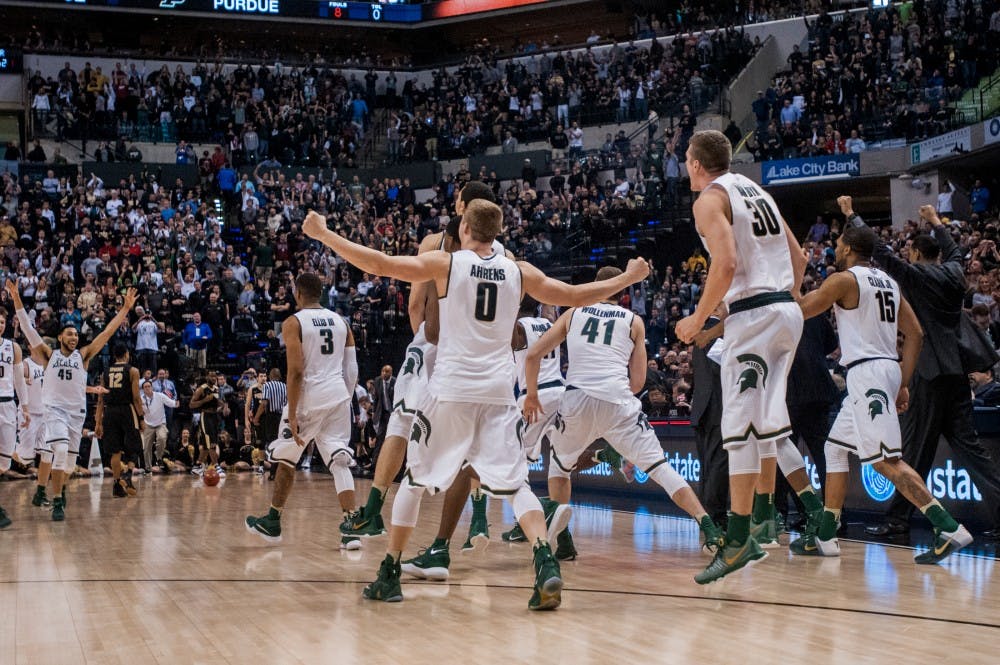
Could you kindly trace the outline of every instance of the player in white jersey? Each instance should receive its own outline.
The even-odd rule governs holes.
[[[571,492],[570,474],[576,467],[576,461],[594,439],[601,438],[665,489],[675,503],[697,521],[711,547],[721,543],[723,533],[707,514],[690,486],[667,461],[658,439],[635,396],[645,385],[647,364],[644,323],[634,313],[615,304],[620,294],[612,295],[597,304],[567,310],[528,352],[525,362],[526,397],[523,405],[525,420],[533,424],[549,415],[555,417],[546,432],[551,448],[548,481],[549,497],[561,504],[569,503]],[[566,341],[569,360],[565,390],[556,409],[547,410],[541,399],[542,385],[540,370],[545,357],[560,347]],[[596,275],[597,283],[616,278],[622,271],[613,267],[603,267]]]
[[[770,460],[766,468],[773,477],[778,443],[795,448],[787,438],[791,430],[785,398],[787,378],[802,331],[802,314],[795,302],[807,260],[769,195],[749,179],[729,172],[732,145],[720,131],[708,130],[693,134],[686,156],[692,191],[701,192],[693,207],[697,229],[712,258],[701,298],[693,314],[679,321],[674,331],[683,342],[690,343],[722,300],[729,309],[721,371],[723,395],[722,433],[729,456],[731,510],[725,547],[719,549],[711,564],[695,578],[698,583],[708,583],[767,556],[749,532],[755,487],[762,470],[762,459]]]
[[[19,433],[17,452],[18,457],[25,461],[31,460],[44,451],[44,401],[42,397],[42,390],[44,371],[44,367],[38,364],[27,354],[21,354],[24,358],[22,365],[22,373],[23,379],[27,385],[27,402],[29,418],[22,424],[22,428]],[[39,478],[39,483],[47,483],[48,477]],[[47,462],[51,465],[51,451],[49,449]]]
[[[14,401],[15,393],[20,404],[25,422],[30,424],[29,397],[23,375],[21,348],[9,339],[1,337],[6,327],[6,316],[0,312],[0,477],[10,470],[12,458],[17,443],[18,421],[18,411]],[[0,529],[8,527],[12,522],[0,506]]]
[[[649,267],[644,261],[632,260],[625,275],[601,284],[569,285],[548,278],[531,264],[513,261],[492,251],[492,242],[501,231],[503,214],[497,205],[476,199],[468,204],[458,229],[462,249],[454,254],[438,251],[416,256],[389,256],[356,244],[329,230],[323,217],[311,211],[302,225],[304,233],[323,242],[359,269],[411,282],[435,281],[440,300],[440,344],[434,373],[427,392],[416,407],[414,430],[408,449],[409,468],[394,501],[388,551],[375,581],[364,589],[365,598],[392,602],[402,600],[399,559],[415,524],[423,492],[447,488],[465,465],[473,468],[487,493],[507,497],[522,528],[534,546],[535,582],[529,609],[553,609],[560,604],[562,584],[559,566],[546,539],[546,527],[540,503],[527,486],[527,462],[516,436],[517,413],[512,388],[514,382],[509,341],[523,290],[542,302],[572,306],[597,300],[646,277]]]
[[[295,468],[307,444],[314,441],[324,463],[331,472],[340,503],[345,515],[355,511],[354,479],[350,469],[355,464],[351,446],[351,400],[357,380],[358,368],[353,333],[340,315],[321,307],[322,281],[314,273],[302,273],[296,280],[297,312],[283,323],[282,335],[286,345],[288,366],[287,403],[282,413],[278,439],[269,445],[268,454],[271,461],[278,464],[270,511],[261,517],[247,516],[245,528],[271,542],[281,542],[281,514],[294,482]],[[344,536],[341,545],[346,549],[357,549],[361,547],[360,538]]]
[[[836,534],[848,486],[850,453],[855,454],[863,465],[870,465],[894,484],[897,490],[925,514],[934,527],[935,543],[931,549],[916,556],[915,562],[925,564],[936,563],[972,542],[972,535],[950,515],[929,492],[921,477],[902,459],[901,436],[898,414],[906,410],[909,399],[908,387],[919,357],[924,334],[913,310],[901,294],[898,284],[884,272],[871,267],[870,261],[878,241],[876,233],[868,226],[848,225],[837,241],[835,257],[838,272],[828,277],[818,289],[806,295],[800,303],[805,318],[820,315],[833,306],[840,340],[841,362],[847,369],[847,396],[828,436],[825,452],[827,467],[825,487],[825,511],[818,528],[809,529],[790,548],[795,553],[808,555],[839,556],[840,549]],[[901,362],[897,355],[897,330],[904,335]]]
[[[397,375],[393,410],[375,466],[375,475],[366,505],[339,525],[342,534],[356,536],[377,536],[386,532],[381,514],[386,492],[402,466],[413,425],[413,405],[418,397],[427,391],[427,384],[434,369],[439,331],[437,290],[433,282],[413,283],[410,290],[409,315],[414,334]],[[455,217],[444,231],[426,236],[420,244],[419,254],[435,251],[453,252],[461,247],[461,241],[458,237],[458,226],[466,205],[476,200],[495,202],[493,191],[485,183],[474,181],[465,185],[455,199]],[[461,473],[445,494],[437,540],[426,551],[438,553],[439,559],[448,557],[447,543],[455,529],[473,484],[470,474]],[[472,504],[473,517],[464,549],[473,549],[488,541],[489,535],[486,519],[486,496],[477,488],[473,491]],[[438,575],[447,573],[447,562],[434,561],[433,567]],[[493,251],[504,255],[504,246],[494,239]]]
[[[45,406],[45,444],[52,449],[51,475],[53,494],[52,507],[52,519],[59,522],[65,519],[64,483],[75,467],[86,413],[87,367],[91,359],[99,353],[126,319],[138,299],[138,291],[133,288],[128,289],[122,307],[90,344],[78,349],[79,333],[73,325],[63,326],[58,335],[58,348],[53,349],[43,342],[24,309],[15,282],[8,281],[7,288],[15,307],[18,321],[36,362],[45,366],[42,394]],[[36,497],[45,500],[45,486],[40,484],[36,489]],[[39,477],[43,477],[40,464]]]

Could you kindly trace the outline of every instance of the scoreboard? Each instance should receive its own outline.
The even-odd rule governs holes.
[[[352,0],[8,0],[2,4],[59,6],[69,9],[95,9],[109,11],[139,11],[145,13],[237,17],[307,19],[377,23],[416,24],[422,21],[440,19],[527,5],[543,4],[552,0],[447,0],[426,4],[404,4],[400,2],[360,2]]]

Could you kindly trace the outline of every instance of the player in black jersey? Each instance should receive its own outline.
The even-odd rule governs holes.
[[[111,456],[111,465],[113,477],[112,493],[114,497],[134,496],[136,492],[131,479],[131,474],[136,458],[141,450],[140,433],[143,427],[142,405],[139,387],[139,370],[129,364],[129,351],[124,344],[118,343],[113,348],[114,362],[104,373],[102,384],[108,391],[99,398],[96,420],[96,434]],[[127,464],[127,473],[122,474]]]
[[[191,410],[201,413],[198,429],[197,444],[200,448],[197,466],[193,468],[191,472],[201,475],[210,459],[220,476],[225,476],[224,472],[219,464],[219,454],[217,446],[220,432],[220,411],[222,404],[219,393],[215,371],[209,371],[194,393],[190,401]]]

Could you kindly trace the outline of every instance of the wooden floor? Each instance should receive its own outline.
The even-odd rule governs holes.
[[[529,547],[502,543],[498,537],[511,521],[509,508],[494,500],[489,508],[493,543],[483,554],[462,554],[453,547],[452,583],[405,582],[403,604],[364,602],[359,595],[382,559],[385,538],[369,540],[363,552],[339,552],[338,511],[330,476],[301,474],[283,519],[284,542],[273,547],[243,530],[243,516],[267,508],[270,492],[268,481],[245,474],[228,478],[222,487],[205,488],[192,476],[141,479],[139,499],[111,499],[109,481],[79,480],[70,485],[66,523],[51,523],[47,511],[29,506],[29,482],[0,484],[0,500],[16,522],[0,535],[0,663],[69,665],[74,663],[251,664],[316,663],[714,663],[994,663],[1000,642],[1000,570],[995,559],[960,555],[940,566],[916,567],[910,549],[844,542],[842,559],[791,559],[783,548],[754,568],[708,587],[698,587],[691,578],[709,559],[700,554],[693,521],[578,506],[571,524],[581,558],[563,565],[565,603],[556,613],[527,612],[531,578]],[[440,497],[423,502],[422,521],[408,555],[429,542],[438,520]],[[468,514],[458,529],[464,537]]]

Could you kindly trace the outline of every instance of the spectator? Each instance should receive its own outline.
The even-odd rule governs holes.
[[[199,369],[205,369],[207,361],[207,349],[213,334],[210,326],[202,321],[200,312],[193,312],[192,321],[185,326],[183,334],[183,344],[186,348],[188,357],[195,361],[196,365]]]

